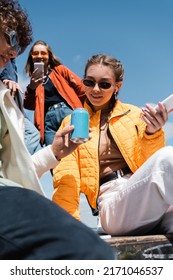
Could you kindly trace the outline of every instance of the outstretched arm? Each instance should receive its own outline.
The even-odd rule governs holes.
[[[58,130],[54,138],[52,145],[47,146],[43,148],[34,154],[33,153],[32,158],[38,177],[40,177],[46,172],[51,169],[55,168],[58,163],[58,160],[68,155],[74,151],[80,144],[74,144],[74,143],[70,141],[70,132],[72,132],[74,128],[74,126],[70,125],[66,126],[60,130]]]
[[[58,160],[68,155],[74,151],[79,145],[80,144],[76,144],[70,141],[70,133],[73,131],[74,127],[73,125],[67,125],[62,129],[57,131],[52,144],[51,147],[53,152],[55,156]]]
[[[7,79],[3,80],[4,85],[10,90],[12,96],[14,97],[14,94],[15,96],[17,90],[19,90],[22,94],[23,92],[23,91],[19,84],[17,82],[10,80]]]

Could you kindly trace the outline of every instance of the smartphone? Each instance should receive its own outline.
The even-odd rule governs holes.
[[[35,62],[34,65],[34,71],[37,67],[37,72],[42,78],[44,75],[44,63],[42,62]]]
[[[165,99],[161,102],[166,108],[167,112],[169,113],[173,111],[173,94],[170,95]],[[160,110],[158,105],[154,108],[159,111]]]

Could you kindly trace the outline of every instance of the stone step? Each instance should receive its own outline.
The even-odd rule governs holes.
[[[161,259],[168,260],[172,260],[173,258],[173,234],[170,234],[166,235],[157,235],[135,236],[126,236],[120,237],[102,236],[103,239],[112,247],[115,254],[115,258],[119,260],[131,260],[129,259],[136,260],[163,260]]]

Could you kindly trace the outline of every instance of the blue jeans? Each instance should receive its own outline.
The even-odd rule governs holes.
[[[68,115],[72,113],[72,109],[65,104],[64,102],[59,102],[61,103],[56,104],[49,109],[46,114],[45,119],[45,129],[44,133],[45,139],[45,145],[47,145],[52,144],[54,137],[57,131],[60,126],[63,119]]]
[[[95,232],[74,218],[63,209],[48,199],[33,191],[19,187],[7,186],[0,186],[0,203],[1,207],[0,216],[0,260],[113,260],[114,258],[113,252],[110,246],[103,241]]]
[[[41,148],[40,143],[40,134],[36,127],[35,126],[25,115],[24,118],[25,134],[24,138],[25,142],[25,144],[28,150],[31,155],[35,153],[37,150]]]

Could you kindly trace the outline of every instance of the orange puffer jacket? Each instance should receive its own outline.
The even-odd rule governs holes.
[[[80,78],[65,66],[64,65],[60,65],[55,67],[52,71],[49,76],[52,82],[57,90],[60,94],[67,102],[71,107],[73,109],[80,107],[83,107],[82,102],[85,96],[84,89],[84,87]],[[28,86],[25,93],[24,102],[24,108],[31,110],[35,110],[34,117],[34,123],[37,128],[40,132],[41,138],[41,142],[43,145],[44,141],[44,101],[45,103],[44,87],[40,84],[36,89],[35,91],[31,90]]]
[[[84,193],[86,196],[91,207],[96,209],[99,190],[99,160],[98,153],[101,110],[93,113],[90,107],[85,104],[85,108],[90,112],[90,126],[92,130],[91,135],[91,140],[79,146],[73,153],[61,160],[61,161],[54,170],[54,177],[53,175],[54,186],[53,201],[62,207],[72,215],[78,219],[80,219],[79,207],[80,193]],[[141,109],[132,105],[122,103],[118,100],[111,115],[109,123],[109,129],[111,134],[122,154],[132,172],[136,171],[152,154],[165,145],[165,140],[164,133],[162,129],[152,135],[147,135],[145,132],[146,126],[145,122],[141,119]],[[70,116],[67,116],[64,120],[61,127],[68,123]]]

